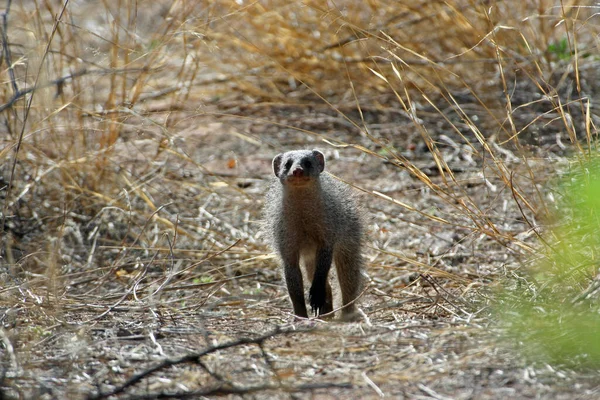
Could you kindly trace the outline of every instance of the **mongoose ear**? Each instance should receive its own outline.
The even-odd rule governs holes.
[[[318,164],[319,173],[323,172],[325,167],[325,159],[324,154],[317,150],[313,150],[313,155],[315,158]]]
[[[275,175],[275,176],[279,177],[280,169],[283,153],[281,153],[274,157],[273,161],[272,162],[273,171]]]

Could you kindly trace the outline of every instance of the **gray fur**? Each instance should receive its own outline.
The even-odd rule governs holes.
[[[316,150],[298,150],[277,155],[273,161],[274,175],[265,202],[265,226],[271,245],[281,258],[288,289],[296,316],[308,317],[306,308],[300,263],[304,264],[311,284],[309,301],[313,312],[317,315],[328,313],[333,310],[331,290],[328,280],[328,275],[333,260],[335,263],[344,306],[357,298],[362,287],[362,275],[363,261],[361,253],[361,244],[363,231],[361,214],[354,199],[354,195],[348,186],[336,180],[328,174],[321,174],[325,166],[324,155]],[[357,318],[355,303],[343,307],[343,318],[347,320]],[[301,186],[292,183],[301,182]]]

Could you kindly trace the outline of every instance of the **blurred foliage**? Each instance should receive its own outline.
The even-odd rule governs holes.
[[[512,286],[502,294],[499,311],[501,324],[507,328],[508,339],[516,339],[524,353],[535,360],[574,367],[600,368],[600,308],[598,302],[600,295],[600,275],[598,271],[598,252],[600,248],[600,159],[577,165],[559,184],[559,191],[562,196],[556,219],[557,225],[544,240],[546,251],[541,253],[544,257],[538,260],[530,270],[516,280],[511,280]]]

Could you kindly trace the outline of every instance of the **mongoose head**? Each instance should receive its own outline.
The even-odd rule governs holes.
[[[325,159],[323,153],[317,150],[298,150],[279,154],[273,159],[273,171],[283,185],[287,185],[293,187],[302,187],[310,184],[324,171],[325,165]]]

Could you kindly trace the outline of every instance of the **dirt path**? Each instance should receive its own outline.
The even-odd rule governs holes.
[[[72,230],[62,235],[62,252],[72,259],[57,276],[57,292],[41,292],[21,286],[7,287],[4,291],[4,340],[14,351],[5,351],[3,391],[7,397],[46,398],[100,398],[116,391],[123,398],[222,396],[261,398],[421,398],[452,399],[545,398],[596,398],[597,387],[590,377],[524,361],[509,343],[501,343],[490,312],[490,281],[498,282],[508,269],[514,268],[521,252],[461,227],[462,216],[447,202],[440,202],[420,181],[397,166],[375,160],[354,149],[336,149],[314,137],[302,146],[298,133],[263,123],[244,123],[236,118],[194,118],[172,140],[174,151],[162,151],[155,140],[133,139],[118,145],[111,157],[120,170],[138,178],[147,200],[164,206],[143,218],[121,209],[101,209],[93,218],[85,220],[74,209],[70,216]],[[361,195],[369,216],[366,254],[370,284],[361,300],[364,320],[358,323],[294,321],[278,269],[258,233],[261,206],[273,153],[299,147],[318,147],[326,152],[329,171],[364,190],[382,193]],[[519,233],[525,230],[518,208],[509,205],[511,191],[493,190],[498,181],[481,179],[481,165],[468,161],[460,148],[452,148],[450,137],[444,151],[459,180],[472,182],[469,195],[488,208],[490,217]],[[299,111],[283,122],[321,126],[323,137],[357,144],[368,140],[349,130],[341,130],[335,116]],[[396,144],[421,169],[435,168],[428,151],[414,147],[409,136]],[[128,197],[134,210],[145,197],[134,193]],[[421,215],[393,202],[391,198],[425,212]],[[86,262],[99,267],[86,273]],[[172,222],[170,230],[160,218]],[[281,144],[272,150],[269,143]]]

